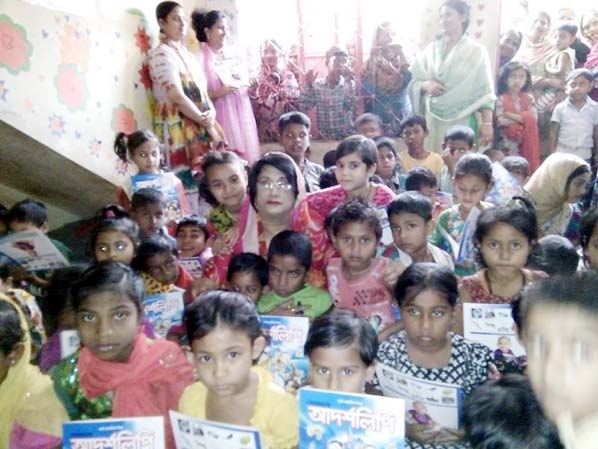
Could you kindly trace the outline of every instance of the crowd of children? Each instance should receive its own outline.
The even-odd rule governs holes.
[[[542,93],[532,92],[532,77],[526,64],[513,61],[503,64],[498,82],[495,114],[496,148],[480,151],[476,130],[459,124],[447,130],[442,148],[426,148],[428,125],[420,115],[408,115],[395,126],[406,149],[385,134],[382,118],[368,112],[353,122],[352,111],[356,98],[355,80],[343,48],[334,47],[326,53],[327,78],[305,75],[306,91],[300,95],[294,82],[289,97],[307,110],[316,105],[319,129],[341,143],[323,159],[326,169],[310,159],[310,118],[282,104],[277,124],[260,130],[271,138],[278,133],[281,150],[264,154],[251,165],[230,150],[209,151],[196,163],[200,204],[190,204],[180,180],[162,166],[160,142],[149,129],[115,136],[115,153],[138,170],[117,192],[117,203],[101,209],[86,240],[88,258],[54,270],[28,271],[0,253],[0,448],[53,448],[60,446],[62,422],[113,417],[164,416],[167,448],[175,449],[169,409],[202,419],[257,428],[266,449],[294,449],[299,443],[298,401],[257,362],[269,342],[260,322],[263,316],[301,317],[310,324],[304,347],[310,371],[303,383],[319,389],[351,393],[384,394],[377,367],[386,367],[418,381],[459,386],[464,396],[461,427],[440,426],[419,400],[406,413],[406,447],[430,449],[485,448],[547,448],[586,449],[596,447],[598,419],[598,302],[594,301],[598,279],[598,209],[591,192],[598,139],[598,105],[587,96],[595,82],[589,70],[575,68],[571,26],[558,27],[555,56],[546,65],[548,81]],[[49,231],[48,214],[43,203],[27,198],[0,213],[0,227],[6,234]],[[466,338],[465,322],[471,317],[496,318],[479,308],[485,305],[506,306],[513,325],[498,330],[492,347]],[[541,162],[537,117],[554,101],[549,143],[552,153]],[[181,312],[177,319],[155,319],[153,301],[160,296],[176,299]],[[67,357],[62,351],[62,335],[75,332],[81,341]],[[71,251],[59,241],[49,240],[69,262],[75,262]],[[274,70],[279,63],[275,54],[262,62]],[[514,354],[512,344],[523,345],[526,355]],[[278,53],[278,45],[271,40],[264,51]]]

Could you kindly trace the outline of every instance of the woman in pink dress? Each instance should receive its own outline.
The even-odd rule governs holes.
[[[218,10],[206,11],[195,10],[192,15],[192,26],[200,43],[200,52],[198,56],[203,66],[208,85],[208,92],[216,109],[216,120],[223,126],[228,145],[227,149],[234,152],[251,164],[260,156],[260,150],[256,123],[248,93],[249,77],[242,61],[231,48],[223,48],[227,32],[227,20],[225,14]]]

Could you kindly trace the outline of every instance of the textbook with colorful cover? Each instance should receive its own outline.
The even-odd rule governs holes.
[[[305,387],[299,390],[299,411],[300,415],[299,434],[299,449],[342,448],[399,449],[404,448],[405,426],[404,401],[399,399],[372,395],[345,393],[316,389],[309,387]]]
[[[59,335],[60,343],[60,353],[61,359],[68,357],[77,351],[80,347],[80,338],[77,330],[68,329],[60,331]]]
[[[176,449],[262,449],[259,432],[256,428],[214,422],[197,418],[187,416],[172,410],[170,412],[170,419],[175,441]]]
[[[132,194],[143,188],[153,188],[161,192],[165,200],[165,210],[168,221],[176,221],[189,214],[189,212],[186,201],[182,201],[185,192],[179,189],[176,176],[170,172],[165,173],[136,175],[131,178]]]
[[[52,242],[42,231],[35,229],[36,230],[24,231],[10,234],[0,239],[0,253],[4,254],[11,259],[20,265],[27,271],[52,270],[68,266],[69,264],[64,256]]]
[[[501,372],[510,371],[522,371],[526,361],[526,355],[525,350],[517,338],[514,327],[515,323],[512,317],[510,304],[489,304],[463,303],[463,319],[464,339],[483,344],[491,349],[496,364]]]
[[[165,339],[171,327],[182,325],[183,314],[184,312],[183,290],[177,288],[176,290],[168,293],[162,293],[153,295],[145,296],[143,301],[144,307],[144,313],[148,320],[153,326],[155,334]]]
[[[124,418],[77,421],[63,423],[63,449],[104,449],[127,448],[160,449],[165,449],[164,422],[163,417]]]
[[[404,399],[406,435],[409,439],[422,443],[448,443],[462,441],[461,422],[461,411],[463,399],[463,391],[461,386],[423,380],[403,373],[383,364],[378,364],[376,368],[376,374],[379,384],[384,396]]]
[[[309,328],[309,321],[308,317],[274,316],[262,315],[261,320],[262,331],[267,341],[267,346],[259,359],[258,364],[270,371],[275,381],[289,392],[295,393],[297,389],[306,384],[308,375],[309,365],[307,358],[304,353],[304,346]]]
[[[179,258],[178,263],[194,278],[201,278],[203,274],[203,267],[201,261],[199,257],[190,257],[188,258]]]

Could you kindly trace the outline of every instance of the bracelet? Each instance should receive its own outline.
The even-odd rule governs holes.
[[[482,125],[491,125],[494,123],[490,122],[482,122]]]

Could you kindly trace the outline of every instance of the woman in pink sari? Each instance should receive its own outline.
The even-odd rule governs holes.
[[[591,47],[591,51],[587,57],[585,64],[585,68],[589,69],[594,75],[598,74],[598,10],[594,9],[583,15],[581,22],[581,30],[583,36]],[[598,101],[598,88],[595,86],[590,95],[593,100]]]
[[[213,10],[208,12],[195,10],[192,15],[192,25],[201,47],[199,58],[203,66],[207,81],[209,95],[216,109],[216,119],[223,127],[228,145],[227,149],[236,153],[251,165],[260,155],[259,143],[256,123],[248,93],[249,77],[242,61],[230,48],[224,48],[224,43],[227,32],[227,23],[226,16],[221,11]]]

